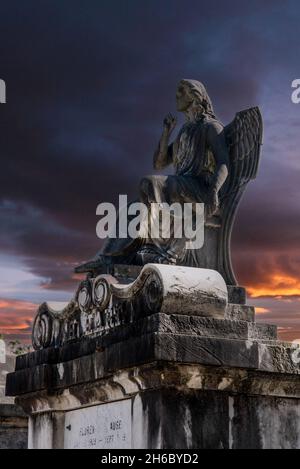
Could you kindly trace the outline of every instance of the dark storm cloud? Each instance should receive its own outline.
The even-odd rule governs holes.
[[[118,194],[126,193],[134,198],[139,177],[151,171],[152,152],[159,135],[163,114],[174,110],[174,95],[177,82],[182,76],[204,80],[214,101],[217,114],[227,123],[237,110],[261,103],[264,89],[281,70],[289,70],[288,80],[296,78],[298,62],[290,44],[297,44],[299,9],[297,2],[266,1],[209,1],[116,1],[29,1],[25,4],[16,1],[2,2],[0,38],[0,77],[7,81],[7,104],[0,107],[1,128],[0,135],[1,164],[0,181],[0,198],[2,202],[0,213],[0,250],[21,256],[34,273],[50,280],[47,285],[64,288],[69,284],[69,273],[77,262],[93,255],[101,243],[95,236],[95,209],[99,202],[115,200]],[[260,178],[246,196],[235,231],[234,240],[240,271],[246,271],[243,253],[270,249],[273,262],[283,240],[291,246],[296,247],[299,215],[294,188],[298,185],[299,171],[286,164],[283,172],[276,153],[275,138],[281,136],[270,133],[268,138],[275,146],[274,152],[270,143]],[[253,270],[263,275],[258,258]],[[274,95],[272,103],[274,113],[280,112]],[[283,216],[281,225],[276,224],[279,216]]]

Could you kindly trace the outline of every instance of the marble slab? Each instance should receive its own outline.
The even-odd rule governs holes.
[[[64,436],[64,449],[130,449],[132,440],[131,429],[131,399],[128,399],[120,401],[81,409],[66,413]]]

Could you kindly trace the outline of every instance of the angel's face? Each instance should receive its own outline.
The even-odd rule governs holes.
[[[191,95],[189,87],[185,84],[181,82],[180,81],[177,91],[176,96],[177,110],[180,112],[184,112],[188,110],[193,101],[193,97]]]

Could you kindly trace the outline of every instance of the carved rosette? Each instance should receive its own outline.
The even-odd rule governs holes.
[[[92,286],[90,280],[85,280],[80,284],[76,294],[75,299],[82,313],[89,311],[91,307],[92,303]]]
[[[111,290],[110,285],[118,282],[115,278],[109,275],[102,275],[95,278],[93,282],[92,290],[92,294],[93,302],[95,306],[99,311],[103,311],[108,308],[111,298]]]
[[[33,324],[32,333],[32,343],[35,350],[45,349],[44,348],[61,346],[65,340],[65,336],[68,335],[68,328],[65,327],[75,320],[76,312],[78,308],[77,303],[72,300],[66,307],[61,310],[56,311],[50,307],[47,303],[43,303],[39,308]]]
[[[59,342],[59,336],[61,331],[61,327],[60,320],[50,309],[47,304],[48,303],[43,303],[39,309],[33,325],[32,338],[32,342],[34,350],[38,350],[52,346],[57,342]]]
[[[163,298],[163,286],[161,278],[156,272],[151,272],[146,279],[143,288],[143,296],[145,304],[150,313],[156,313],[160,311],[162,306]]]

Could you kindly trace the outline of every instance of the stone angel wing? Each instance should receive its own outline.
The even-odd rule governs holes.
[[[260,157],[263,134],[263,123],[261,114],[258,107],[254,107],[237,113],[233,121],[228,125],[224,129],[225,136],[229,151],[229,174],[226,182],[221,191],[220,198],[220,209],[221,221],[219,259],[218,269],[223,275],[228,285],[237,285],[232,266],[230,255],[230,245],[231,233],[238,205],[247,183],[251,180],[255,179],[258,169]]]
[[[229,150],[229,154],[230,160],[228,181],[224,189],[223,197],[227,197],[238,191],[252,179],[255,179],[257,173],[260,157],[260,151],[262,143],[263,131],[263,125],[261,113],[258,107],[254,107],[237,113],[233,121],[225,127],[224,131]]]

